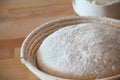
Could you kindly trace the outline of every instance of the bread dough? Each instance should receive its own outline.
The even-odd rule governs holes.
[[[92,23],[84,23],[82,24],[67,26],[56,31],[45,38],[38,50],[37,57],[37,62],[40,69],[41,70],[45,72],[55,76],[70,79],[81,80],[93,80],[93,79],[106,77],[113,76],[119,74],[120,74],[120,29],[113,27],[109,25],[104,24]]]

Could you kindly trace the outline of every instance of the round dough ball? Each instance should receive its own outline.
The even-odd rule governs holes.
[[[56,31],[45,38],[40,47],[38,51],[37,60],[38,65],[40,69],[41,70],[52,75],[59,77],[70,79],[81,80],[79,79],[86,80],[90,80],[98,78],[102,78],[112,76],[119,74],[120,74],[120,29],[113,27],[109,25],[94,23],[85,23],[83,24],[82,24],[67,26]]]

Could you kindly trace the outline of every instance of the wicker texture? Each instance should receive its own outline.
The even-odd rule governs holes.
[[[72,80],[70,79],[65,79],[56,77],[48,74],[41,71],[37,68],[36,59],[36,54],[38,49],[42,42],[48,35],[61,28],[66,26],[78,24],[83,23],[101,23],[106,24],[120,28],[120,20],[110,19],[112,18],[99,17],[95,18],[97,17],[78,17],[74,16],[76,17],[71,17],[63,18],[51,21],[40,26],[31,32],[24,41],[21,49],[21,53],[20,57],[22,62],[36,75],[41,79],[44,80]],[[117,75],[112,77],[101,79],[98,80],[120,80],[120,75]]]

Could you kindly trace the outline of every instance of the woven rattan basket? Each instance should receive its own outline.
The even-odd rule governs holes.
[[[61,28],[69,25],[73,25],[83,23],[101,23],[106,24],[120,28],[120,22],[119,20],[115,20],[110,18],[100,17],[66,17],[68,18],[63,18],[51,21],[40,26],[34,30],[29,34],[25,40],[22,45],[20,58],[21,58],[22,63],[23,63],[37,76],[42,80],[74,80],[72,79],[66,79],[60,78],[52,75],[46,74],[48,73],[43,72],[37,68],[36,59],[36,55],[37,57],[36,53],[43,40],[50,34],[57,30]],[[115,75],[117,76],[114,76],[102,79],[97,79],[100,80],[120,80],[120,75]]]

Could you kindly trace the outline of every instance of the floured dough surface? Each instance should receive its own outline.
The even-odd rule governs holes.
[[[120,74],[120,29],[103,24],[91,23],[85,23],[83,24],[82,24],[67,26],[56,31],[50,35],[46,38],[45,39],[41,45],[38,51],[37,60],[38,65],[41,70],[52,75],[59,77],[70,79],[81,80],[79,79],[86,80],[91,80],[93,79],[106,77],[113,76],[119,74]]]

